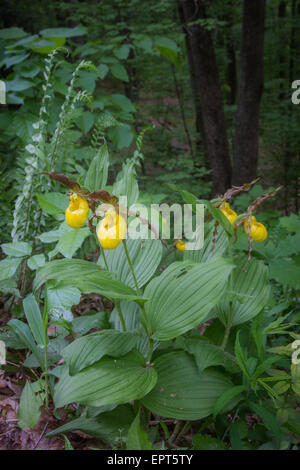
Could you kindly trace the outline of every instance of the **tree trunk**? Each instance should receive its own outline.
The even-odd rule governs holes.
[[[256,177],[258,155],[259,127],[259,114],[260,104],[263,87],[263,62],[264,40],[265,0],[244,0],[243,11],[243,23],[240,62],[240,78],[238,102],[238,108],[236,120],[236,132],[234,152],[233,184],[238,185],[249,182]]]
[[[197,100],[196,109],[196,113],[201,111],[203,129],[204,143],[206,150],[206,154],[209,162],[209,166],[212,171],[213,193],[223,193],[231,185],[231,166],[226,128],[222,95],[219,79],[214,48],[210,32],[199,25],[189,25],[189,23],[199,19],[206,19],[206,13],[203,1],[197,0],[179,0],[179,13],[184,20],[183,25],[188,45],[189,64],[190,68],[195,98]]]

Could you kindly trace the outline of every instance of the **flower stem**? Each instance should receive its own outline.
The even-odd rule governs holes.
[[[127,244],[125,239],[123,239],[123,244],[125,252],[126,257],[131,271],[134,282],[136,289],[137,293],[140,295],[142,295],[141,291],[138,285],[137,280],[135,275],[133,266],[131,261],[130,258],[128,251]]]
[[[123,314],[122,313],[121,307],[120,305],[120,301],[116,301],[115,304],[120,320],[122,327],[124,333],[126,330],[126,326]]]

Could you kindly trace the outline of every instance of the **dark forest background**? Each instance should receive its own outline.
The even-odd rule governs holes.
[[[144,188],[161,192],[164,182],[180,183],[181,187],[192,188],[201,197],[223,193],[228,187],[248,182],[259,176],[263,187],[285,185],[279,202],[285,213],[298,210],[298,177],[300,140],[299,133],[300,108],[291,101],[293,81],[300,79],[299,50],[300,26],[300,0],[247,0],[241,1],[225,0],[135,0],[85,1],[71,0],[67,2],[3,0],[0,7],[0,75],[8,84],[7,106],[1,108],[0,126],[1,157],[7,183],[7,171],[15,167],[24,146],[30,137],[31,128],[39,109],[39,90],[43,74],[43,43],[47,44],[47,28],[69,28],[65,45],[69,49],[68,65],[59,69],[55,87],[58,96],[53,105],[53,123],[56,119],[70,76],[70,62],[78,63],[81,59],[92,60],[99,73],[83,74],[80,84],[95,95],[93,112],[87,110],[85,117],[78,122],[81,145],[91,132],[97,114],[107,108],[125,122],[125,126],[109,134],[117,152],[113,161],[117,170],[131,151],[131,146],[137,133],[146,126],[153,126],[151,132],[146,133],[144,153],[145,157],[140,176]],[[69,33],[72,29],[78,32],[78,36]]]

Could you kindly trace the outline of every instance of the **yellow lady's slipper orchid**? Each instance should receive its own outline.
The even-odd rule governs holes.
[[[72,194],[70,197],[70,203],[68,207],[65,212],[66,221],[69,226],[73,228],[79,228],[83,226],[88,217],[89,210],[89,206],[87,200],[83,198],[76,194]]]
[[[178,250],[182,252],[184,252],[186,249],[186,244],[181,240],[179,240],[176,244],[177,251]]]
[[[101,245],[104,249],[115,249],[125,237],[126,233],[127,227],[125,219],[114,210],[108,210],[105,214],[104,218],[99,224],[97,228],[97,236],[99,241]]]
[[[231,224],[233,224],[234,221],[237,217],[237,213],[233,210],[230,208],[229,203],[226,202],[226,203],[221,206],[220,208],[221,212],[225,215]]]
[[[266,227],[261,223],[256,221],[256,219],[253,215],[250,224],[250,232],[249,234],[252,239],[257,242],[263,242],[267,237],[268,233]],[[248,218],[244,223],[244,229],[247,234],[248,234],[247,230],[248,222]]]

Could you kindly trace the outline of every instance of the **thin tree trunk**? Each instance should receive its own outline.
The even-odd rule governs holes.
[[[263,88],[263,62],[264,40],[265,0],[244,0],[243,11],[243,20],[241,50],[240,67],[240,78],[238,102],[238,108],[236,120],[236,132],[234,152],[233,184],[238,185],[248,182],[256,177],[258,155],[259,133],[259,114],[260,104]]]
[[[209,166],[212,171],[213,193],[222,193],[231,185],[231,166],[226,128],[222,94],[219,79],[213,42],[209,31],[197,24],[191,25],[189,23],[199,19],[206,19],[206,14],[203,2],[199,0],[179,0],[179,13],[183,20],[184,29],[188,45],[187,49],[193,90],[195,98],[197,102],[196,114],[201,111],[201,119],[203,126],[204,143],[206,150],[206,154],[209,162]]]

